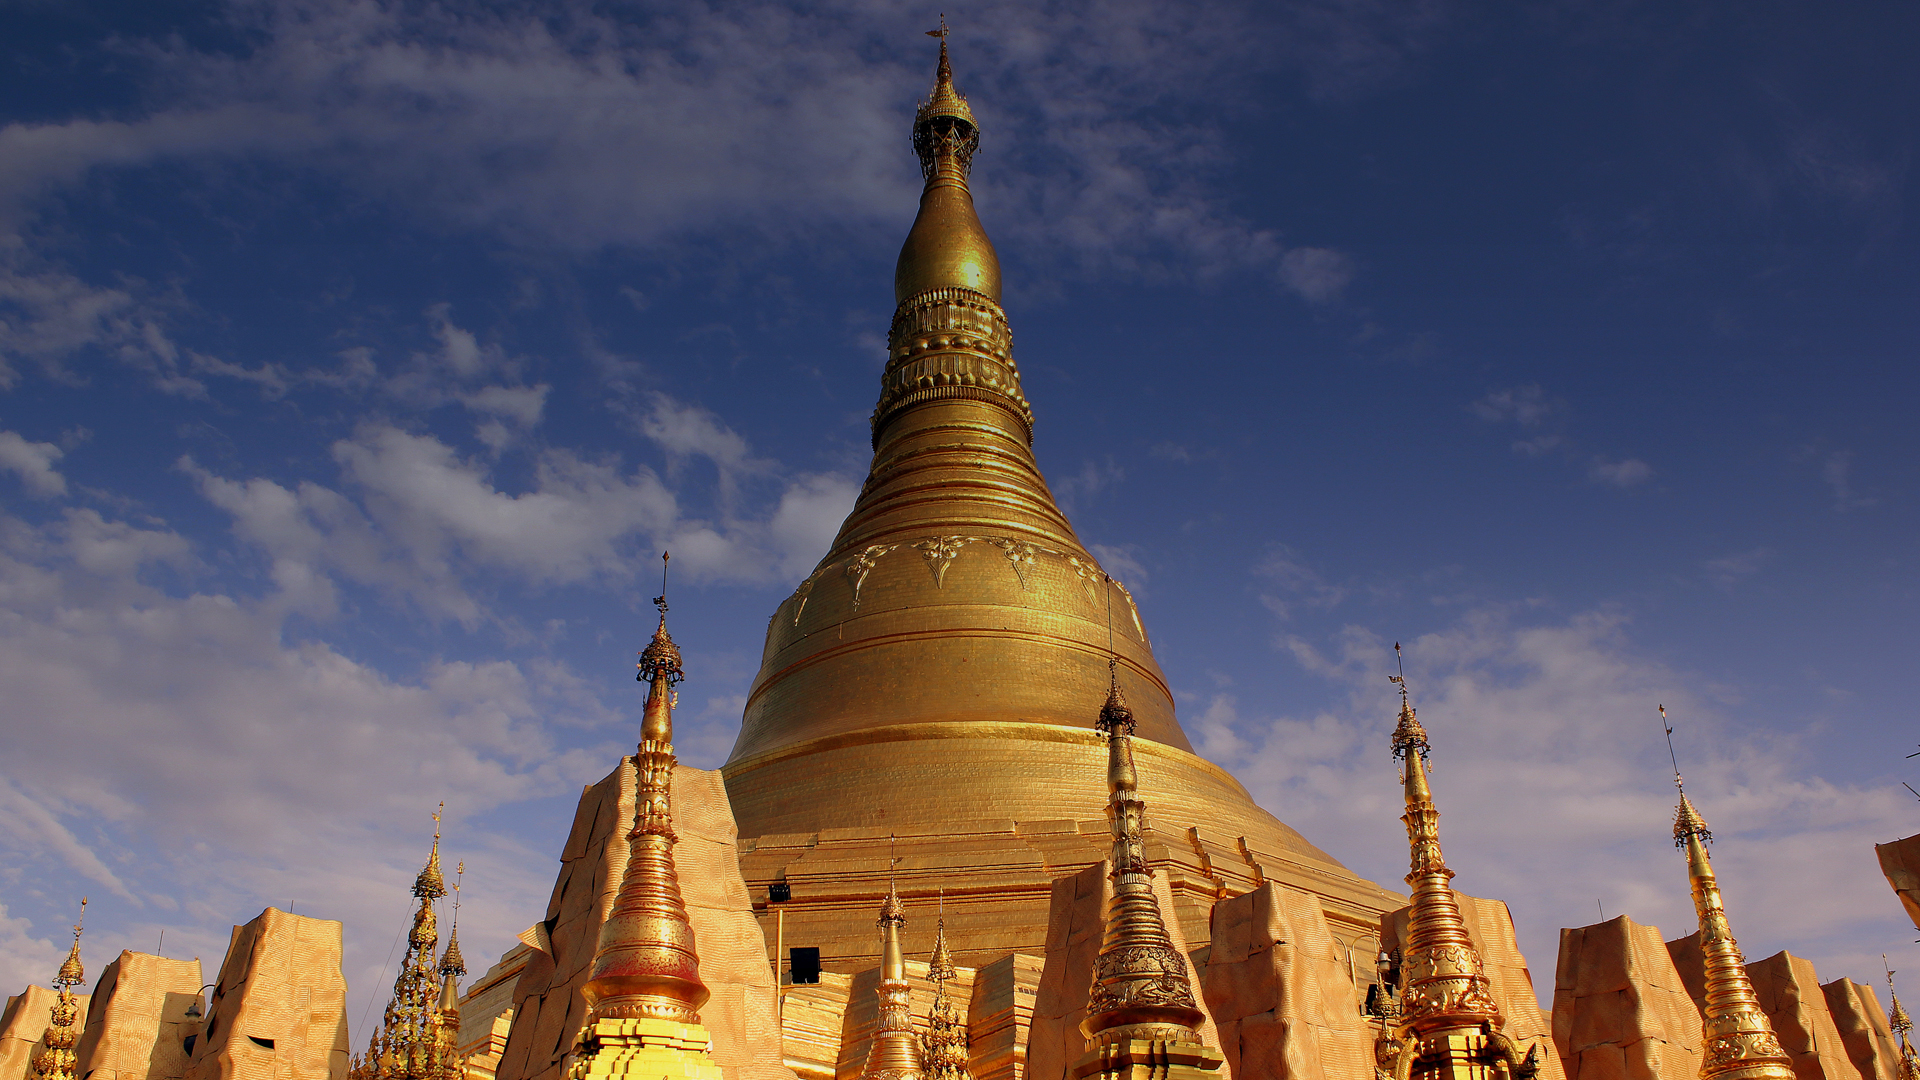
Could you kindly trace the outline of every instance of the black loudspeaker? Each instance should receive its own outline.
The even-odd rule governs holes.
[[[769,884],[768,903],[785,903],[792,899],[791,884],[785,880],[778,880]]]
[[[791,984],[817,984],[820,980],[821,968],[820,951],[818,947],[791,948],[789,962],[790,980]]]

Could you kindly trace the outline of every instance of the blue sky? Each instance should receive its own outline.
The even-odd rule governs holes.
[[[1787,948],[1858,980],[1915,947],[1870,846],[1920,830],[1912,703],[1919,259],[1912,226],[1917,13],[1905,5],[1320,3],[991,5],[950,12],[957,79],[983,124],[975,197],[1001,255],[1041,463],[1082,536],[1135,594],[1194,741],[1282,818],[1365,875],[1396,883],[1406,863],[1390,756],[1392,642],[1405,642],[1459,888],[1511,902],[1540,990],[1549,995],[1557,929],[1624,912],[1676,936],[1691,925],[1656,703],[1666,703],[1749,956]],[[440,799],[448,800],[447,856],[467,860],[466,955],[495,956],[542,911],[574,800],[634,740],[641,698],[631,678],[661,546],[675,550],[674,631],[688,654],[678,744],[693,765],[725,760],[769,613],[821,556],[864,473],[895,259],[919,190],[906,130],[931,73],[933,10],[893,6],[275,3],[115,4],[0,3],[0,480],[0,984],[49,978],[75,897],[88,892],[92,969],[126,946],[219,962],[229,926],[271,904],[345,921],[356,1047]]]

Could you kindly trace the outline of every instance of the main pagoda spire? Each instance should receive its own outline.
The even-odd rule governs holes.
[[[591,977],[581,990],[591,1012],[575,1048],[570,1080],[595,1080],[630,1075],[720,1080],[721,1071],[711,1054],[712,1038],[697,1014],[710,995],[700,976],[694,937],[680,888],[673,852],[677,837],[672,825],[671,782],[677,760],[672,743],[673,687],[683,680],[682,657],[667,628],[666,571],[671,556],[663,553],[663,594],[655,599],[660,624],[639,659],[637,679],[649,684],[638,749],[633,758],[636,779],[635,816],[628,836],[629,854],[621,884],[599,936]]]

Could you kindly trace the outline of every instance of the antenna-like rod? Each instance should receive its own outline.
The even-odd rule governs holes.
[[[654,598],[653,603],[663,616],[669,611],[666,597],[667,591],[668,571],[670,560],[670,552],[663,551],[662,558],[663,562],[661,595]]]
[[[461,880],[464,873],[464,860],[457,862],[456,871],[456,880],[453,886],[453,900],[452,905],[453,911],[452,928],[457,930],[457,925],[461,903],[460,898]]]
[[[1675,752],[1672,737],[1674,732],[1663,705],[1657,705],[1670,753],[1676,787],[1684,795],[1684,786],[1682,777],[1677,764],[1677,756]]]
[[[1114,580],[1111,575],[1103,572],[1102,576],[1106,584],[1106,626],[1108,639],[1109,653],[1110,691],[1117,689],[1117,653],[1114,639],[1112,617],[1112,587]]]
[[[1408,690],[1404,675],[1404,669],[1401,644],[1396,641],[1394,648],[1398,673],[1396,676],[1388,676],[1389,681],[1397,685],[1399,693],[1403,700],[1403,707],[1408,703]]]

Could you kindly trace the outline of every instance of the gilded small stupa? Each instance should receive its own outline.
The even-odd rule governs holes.
[[[52,983],[57,989],[57,998],[50,1010],[50,1021],[43,1037],[44,1047],[33,1063],[34,1074],[42,1080],[74,1080],[77,1063],[75,1048],[80,1036],[77,1025],[80,1019],[78,1003],[72,989],[85,983],[85,974],[79,951],[79,941],[83,932],[84,914],[88,899],[82,898],[79,919],[73,927],[73,941],[68,955],[57,971]]]
[[[860,1080],[921,1080],[924,1074],[919,1044],[913,1029],[910,994],[900,936],[905,920],[905,910],[896,888],[890,887],[876,924],[880,932],[881,970],[876,990],[878,1017]]]
[[[683,680],[682,658],[666,627],[665,568],[668,556],[663,555],[663,594],[654,600],[661,616],[653,638],[640,655],[637,679],[649,683],[639,746],[633,758],[637,790],[634,823],[627,835],[629,852],[620,887],[601,929],[591,975],[582,992],[591,1012],[574,1051],[571,1080],[597,1080],[630,1074],[643,1079],[720,1080],[723,1073],[711,1054],[712,1038],[697,1014],[710,995],[700,977],[694,939],[672,854],[677,837],[672,824],[671,783],[677,760],[672,744],[673,687]]]
[[[447,1080],[462,1080],[465,1070],[459,1058],[460,1010],[457,980],[467,974],[458,942],[459,893],[464,872],[464,861],[456,865],[456,881],[453,886],[454,914],[446,948],[437,969],[443,981],[436,1012],[436,1058],[441,1065]]]
[[[408,945],[380,1026],[370,1037],[365,1053],[350,1064],[349,1080],[448,1080],[460,1072],[453,1047],[457,1034],[457,1017],[452,1039],[446,1036],[442,1013],[445,988],[444,963],[436,960],[438,937],[434,902],[447,895],[438,849],[444,802],[434,814],[435,829],[429,856],[410,890],[418,902],[408,936]],[[456,962],[459,954],[449,942],[449,950]]]
[[[1391,741],[1392,756],[1403,763],[1404,816],[1410,849],[1410,870],[1406,878],[1411,898],[1406,941],[1400,963],[1401,977],[1389,1023],[1383,1023],[1376,1053],[1379,1074],[1401,1080],[1521,1080],[1538,1072],[1539,1046],[1532,1047],[1523,1058],[1503,1030],[1504,1019],[1450,883],[1454,874],[1445,862],[1438,831],[1439,814],[1427,778],[1428,737],[1410,703],[1404,675],[1388,677],[1399,687],[1401,707]]]
[[[929,1008],[925,1032],[921,1039],[923,1069],[926,1080],[971,1080],[968,1031],[965,1021],[948,993],[947,984],[958,975],[947,945],[944,910],[936,926],[934,946],[929,961],[929,977],[936,989]]]
[[[1069,1069],[1071,1077],[1104,1080],[1203,1080],[1220,1070],[1226,1058],[1199,1033],[1205,1015],[1197,1006],[1185,957],[1174,947],[1152,886],[1153,870],[1146,858],[1143,836],[1146,815],[1131,745],[1136,722],[1117,683],[1117,665],[1110,669],[1110,688],[1097,722],[1108,743],[1107,783],[1112,891],[1082,1031],[1088,1040],[1087,1053]]]
[[[895,268],[895,310],[872,425],[872,470],[828,553],[770,618],[761,668],[748,693],[740,734],[722,773],[739,829],[743,872],[757,897],[776,880],[793,884],[793,900],[783,904],[788,942],[820,947],[826,970],[852,974],[878,962],[859,904],[886,884],[812,872],[807,860],[879,863],[835,844],[879,846],[890,832],[912,840],[920,872],[900,875],[903,894],[929,896],[944,882],[959,962],[972,967],[1009,952],[1044,952],[1051,879],[1100,861],[1106,843],[1097,793],[1056,779],[1097,769],[1104,747],[1078,716],[1107,689],[1105,612],[1114,610],[1121,675],[1134,699],[1139,767],[1155,792],[1157,815],[1192,868],[1169,877],[1181,925],[1202,936],[1212,900],[1271,879],[1320,896],[1343,941],[1369,940],[1398,899],[1354,874],[1257,806],[1235,778],[1194,754],[1130,593],[1103,570],[1056,504],[1033,455],[1034,411],[1025,396],[1001,295],[1001,264],[976,212],[969,176],[982,140],[972,107],[956,86],[943,26],[933,89],[916,110],[911,135],[925,187]],[[1065,822],[1067,842],[1041,848],[1026,838],[1036,831],[1058,837]],[[817,837],[818,844],[759,843],[764,837]],[[897,792],[941,792],[940,797],[898,801]],[[938,868],[983,867],[958,879]]]
[[[1712,833],[1685,793],[1675,757],[1674,781],[1680,793],[1673,833],[1676,846],[1685,851],[1704,960],[1704,995],[1700,1077],[1704,1080],[1793,1080],[1796,1073],[1756,995],[1742,955],[1732,934],[1708,852]],[[1672,728],[1667,725],[1667,735],[1671,751]],[[1665,727],[1666,715],[1663,705],[1659,710]]]

